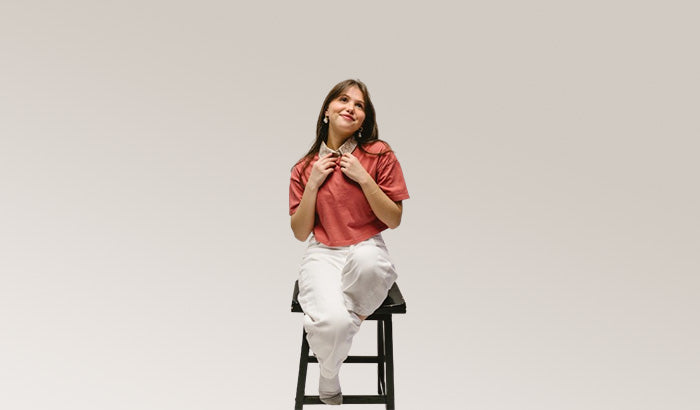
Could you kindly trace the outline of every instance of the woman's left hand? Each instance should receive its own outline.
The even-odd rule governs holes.
[[[356,157],[349,153],[345,153],[340,159],[340,163],[341,171],[347,176],[354,181],[361,185],[371,178],[371,177]]]

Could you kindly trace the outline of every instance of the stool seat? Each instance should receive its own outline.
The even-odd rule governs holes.
[[[406,314],[406,303],[397,284],[395,282],[388,292],[387,296],[381,305],[369,316],[364,320],[375,320],[377,324],[377,356],[349,356],[345,359],[344,363],[373,363],[377,365],[377,395],[355,395],[343,396],[343,404],[385,404],[387,410],[395,410],[394,384],[393,336],[392,323],[392,314]],[[318,363],[317,357],[309,355],[309,346],[305,336],[307,332],[303,331],[301,352],[297,385],[297,390],[295,398],[295,410],[302,410],[304,405],[324,404],[317,395],[309,396],[305,395],[306,378],[308,363]],[[291,312],[304,313],[298,301],[299,286],[296,280],[294,287],[291,306]]]
[[[379,308],[365,320],[374,320],[377,315],[396,314],[406,314],[406,303],[400,290],[397,284],[395,282],[390,289],[386,298]],[[298,301],[299,288],[298,281],[295,281],[294,289],[292,298],[291,307],[291,312],[304,313]]]

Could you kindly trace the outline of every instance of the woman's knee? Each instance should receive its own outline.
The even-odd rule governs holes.
[[[360,246],[355,248],[348,257],[348,263],[355,269],[361,272],[370,271],[374,271],[377,267],[382,265],[391,266],[391,262],[389,261],[388,256],[384,250],[376,246]]]
[[[348,310],[343,312],[339,312],[332,314],[328,314],[323,320],[323,325],[319,327],[319,330],[328,337],[333,339],[340,338],[345,338],[352,335],[356,332],[356,329],[359,325]]]

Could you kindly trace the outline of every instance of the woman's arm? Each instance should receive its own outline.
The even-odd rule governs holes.
[[[332,154],[328,154],[314,163],[299,204],[295,212],[291,217],[291,225],[295,238],[301,241],[305,241],[313,229],[315,221],[315,207],[318,190],[328,175],[336,168],[336,159],[332,157]]]
[[[360,184],[372,210],[379,219],[390,228],[393,229],[397,228],[400,224],[402,215],[402,201],[392,201],[381,189],[373,179],[370,176],[367,180]]]
[[[315,219],[315,205],[318,189],[313,189],[307,184],[300,202],[295,213],[291,217],[291,225],[295,238],[301,241],[305,241],[313,230]]]
[[[379,219],[391,229],[398,227],[401,221],[402,213],[402,201],[392,201],[383,191],[355,157],[351,154],[346,154],[341,157],[340,163],[342,172],[360,185],[366,198],[368,201],[372,210],[377,217]]]

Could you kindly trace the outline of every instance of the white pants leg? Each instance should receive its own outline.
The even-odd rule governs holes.
[[[309,344],[319,361],[321,375],[326,378],[332,378],[337,375],[341,365],[349,353],[353,337],[358,332],[361,322],[357,315],[368,316],[380,306],[397,276],[381,235],[378,234],[369,239],[354,245],[343,247],[329,247],[311,238],[300,267],[298,300],[304,312],[304,326]]]

